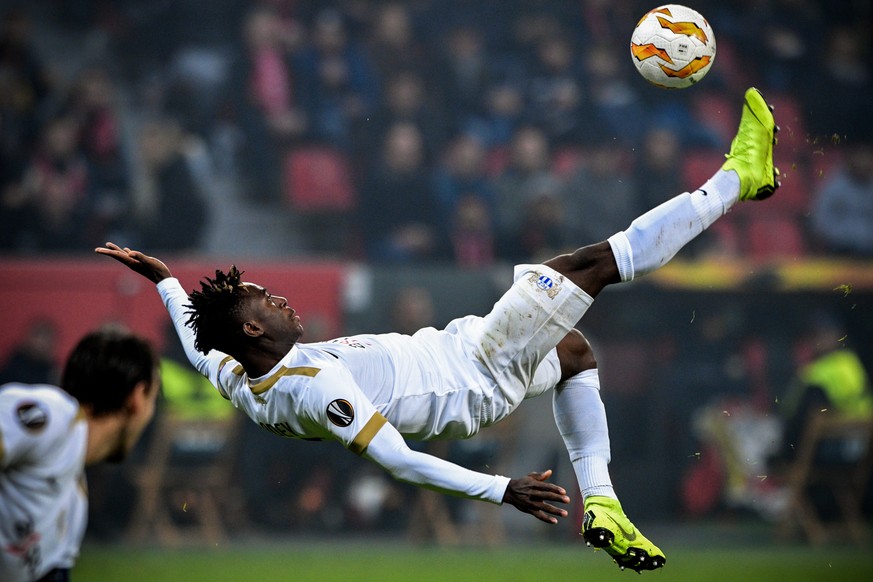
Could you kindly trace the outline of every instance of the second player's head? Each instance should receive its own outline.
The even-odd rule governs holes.
[[[78,400],[87,417],[96,422],[112,418],[118,428],[113,432],[99,456],[94,462],[102,460],[121,461],[136,443],[154,414],[155,402],[159,388],[158,357],[148,342],[130,332],[112,329],[103,329],[88,334],[80,340],[67,360],[62,376],[61,387]]]

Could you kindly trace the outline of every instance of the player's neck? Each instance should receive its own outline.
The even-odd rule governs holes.
[[[242,366],[250,378],[257,378],[266,374],[271,370],[284,358],[294,345],[282,345],[274,343],[260,344],[256,347],[246,349],[235,358]]]
[[[88,432],[85,456],[85,465],[87,466],[102,462],[115,455],[122,443],[125,421],[121,413],[94,417],[88,413],[87,417]]]

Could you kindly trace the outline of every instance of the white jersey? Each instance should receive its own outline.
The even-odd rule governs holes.
[[[0,388],[0,579],[4,582],[34,581],[55,568],[72,568],[84,535],[87,521],[87,497],[84,468],[87,439],[87,424],[76,400],[58,387],[44,385],[6,384]]]
[[[282,436],[307,439],[336,439],[354,452],[367,455],[400,479],[466,496],[500,502],[508,479],[482,475],[448,464],[436,467],[434,457],[416,458],[415,471],[394,458],[403,436],[419,439],[466,438],[509,414],[524,398],[555,385],[561,375],[554,346],[580,318],[591,298],[553,271],[540,265],[539,271],[521,270],[514,286],[485,318],[472,316],[452,321],[443,331],[427,327],[411,336],[398,334],[360,335],[324,342],[295,345],[265,376],[249,378],[241,366],[227,355],[213,351],[205,357],[193,349],[193,333],[185,326],[187,295],[175,279],[164,280],[157,286],[191,362],[236,406],[264,428]]]

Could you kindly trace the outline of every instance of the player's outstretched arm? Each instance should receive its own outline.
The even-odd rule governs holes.
[[[551,475],[551,470],[540,473],[532,473],[526,477],[515,479],[475,472],[434,456],[410,449],[394,427],[387,423],[373,437],[363,455],[380,465],[398,480],[443,493],[500,504],[507,503],[547,523],[556,524],[559,517],[566,517],[569,513],[553,504],[571,502],[565,490],[557,485],[546,481]]]
[[[567,511],[557,507],[551,503],[568,503],[569,499],[564,489],[546,480],[552,476],[552,469],[542,472],[532,472],[528,476],[517,479],[510,479],[502,501],[515,506],[518,510],[532,515],[542,521],[554,524],[558,522],[557,517],[566,517]]]
[[[208,354],[202,354],[196,349],[194,331],[186,325],[188,315],[188,298],[181,286],[173,277],[167,265],[156,258],[128,248],[122,248],[108,241],[105,246],[94,249],[96,253],[111,257],[154,283],[171,318],[175,329],[190,363],[202,374],[218,387],[217,371],[220,367],[219,363],[225,356],[214,350]]]
[[[127,248],[122,248],[111,242],[107,242],[105,247],[96,247],[95,252],[115,259],[156,284],[165,279],[172,277],[170,270],[163,262],[156,258],[148,256],[138,251]]]

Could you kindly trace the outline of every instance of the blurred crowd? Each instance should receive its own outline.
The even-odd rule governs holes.
[[[653,5],[651,1],[567,0],[331,0],[76,0],[36,0],[7,8],[0,18],[0,250],[10,254],[85,252],[108,239],[154,251],[207,252],[206,231],[233,227],[215,222],[227,189],[240,204],[292,218],[306,252],[393,263],[437,261],[468,267],[541,258],[609,236],[650,207],[705,180],[718,166],[736,127],[743,89],[755,84],[778,106],[784,192],[764,217],[740,213],[702,238],[688,254],[790,255],[827,254],[873,258],[873,113],[866,103],[873,87],[872,3],[805,0],[696,1],[692,4],[711,21],[719,44],[715,66],[698,86],[677,92],[649,86],[632,66],[627,44],[634,24]]]

